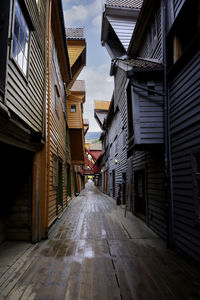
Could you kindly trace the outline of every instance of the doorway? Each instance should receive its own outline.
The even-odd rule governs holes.
[[[69,164],[67,164],[67,196],[71,197],[71,169]]]
[[[125,204],[126,202],[126,173],[122,173],[122,199],[123,203],[121,204]]]
[[[142,219],[146,220],[146,191],[145,193],[146,188],[145,171],[145,169],[142,169],[134,172],[135,190],[135,209],[136,213],[140,215]]]
[[[115,198],[115,170],[113,170],[112,173],[112,184],[113,194],[113,198]]]
[[[58,181],[57,198],[57,213],[58,215],[58,210],[59,206],[63,206],[63,164],[61,160],[58,160]]]

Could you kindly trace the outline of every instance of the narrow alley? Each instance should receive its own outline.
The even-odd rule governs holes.
[[[101,193],[90,180],[77,198],[73,200],[66,211],[51,232],[48,240],[35,244],[31,244],[23,242],[4,242],[0,247],[0,299],[21,300],[33,299],[42,300],[55,300],[98,299],[103,300],[110,299],[142,299],[147,300],[178,299],[185,300],[200,299],[200,280],[199,271],[181,256],[170,250],[166,249],[166,244],[139,219],[128,212],[125,219],[123,207],[116,206],[115,200]]]

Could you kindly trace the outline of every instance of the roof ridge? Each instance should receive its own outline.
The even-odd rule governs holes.
[[[141,9],[143,2],[143,0],[106,0],[106,3],[104,3],[108,6],[115,7],[126,8],[130,8]]]

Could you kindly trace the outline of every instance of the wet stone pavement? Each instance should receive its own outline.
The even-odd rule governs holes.
[[[92,183],[88,183],[80,195],[73,200],[67,210],[51,233],[49,239],[34,245],[27,243],[16,243],[6,242],[0,246],[0,299],[27,300],[33,299],[42,300],[85,300],[127,299],[142,300],[161,299],[173,300],[177,299],[184,300],[195,300],[200,299],[200,274],[198,269],[176,253],[166,249],[165,243],[140,220],[128,212],[125,219],[124,210],[116,205],[113,199],[101,193]]]

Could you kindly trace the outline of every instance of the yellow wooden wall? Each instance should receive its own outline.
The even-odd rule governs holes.
[[[68,124],[69,128],[82,128],[83,126],[82,114],[81,107],[81,103],[77,101],[74,101],[69,99],[67,102],[67,110]],[[71,105],[76,105],[76,112],[71,112]]]

